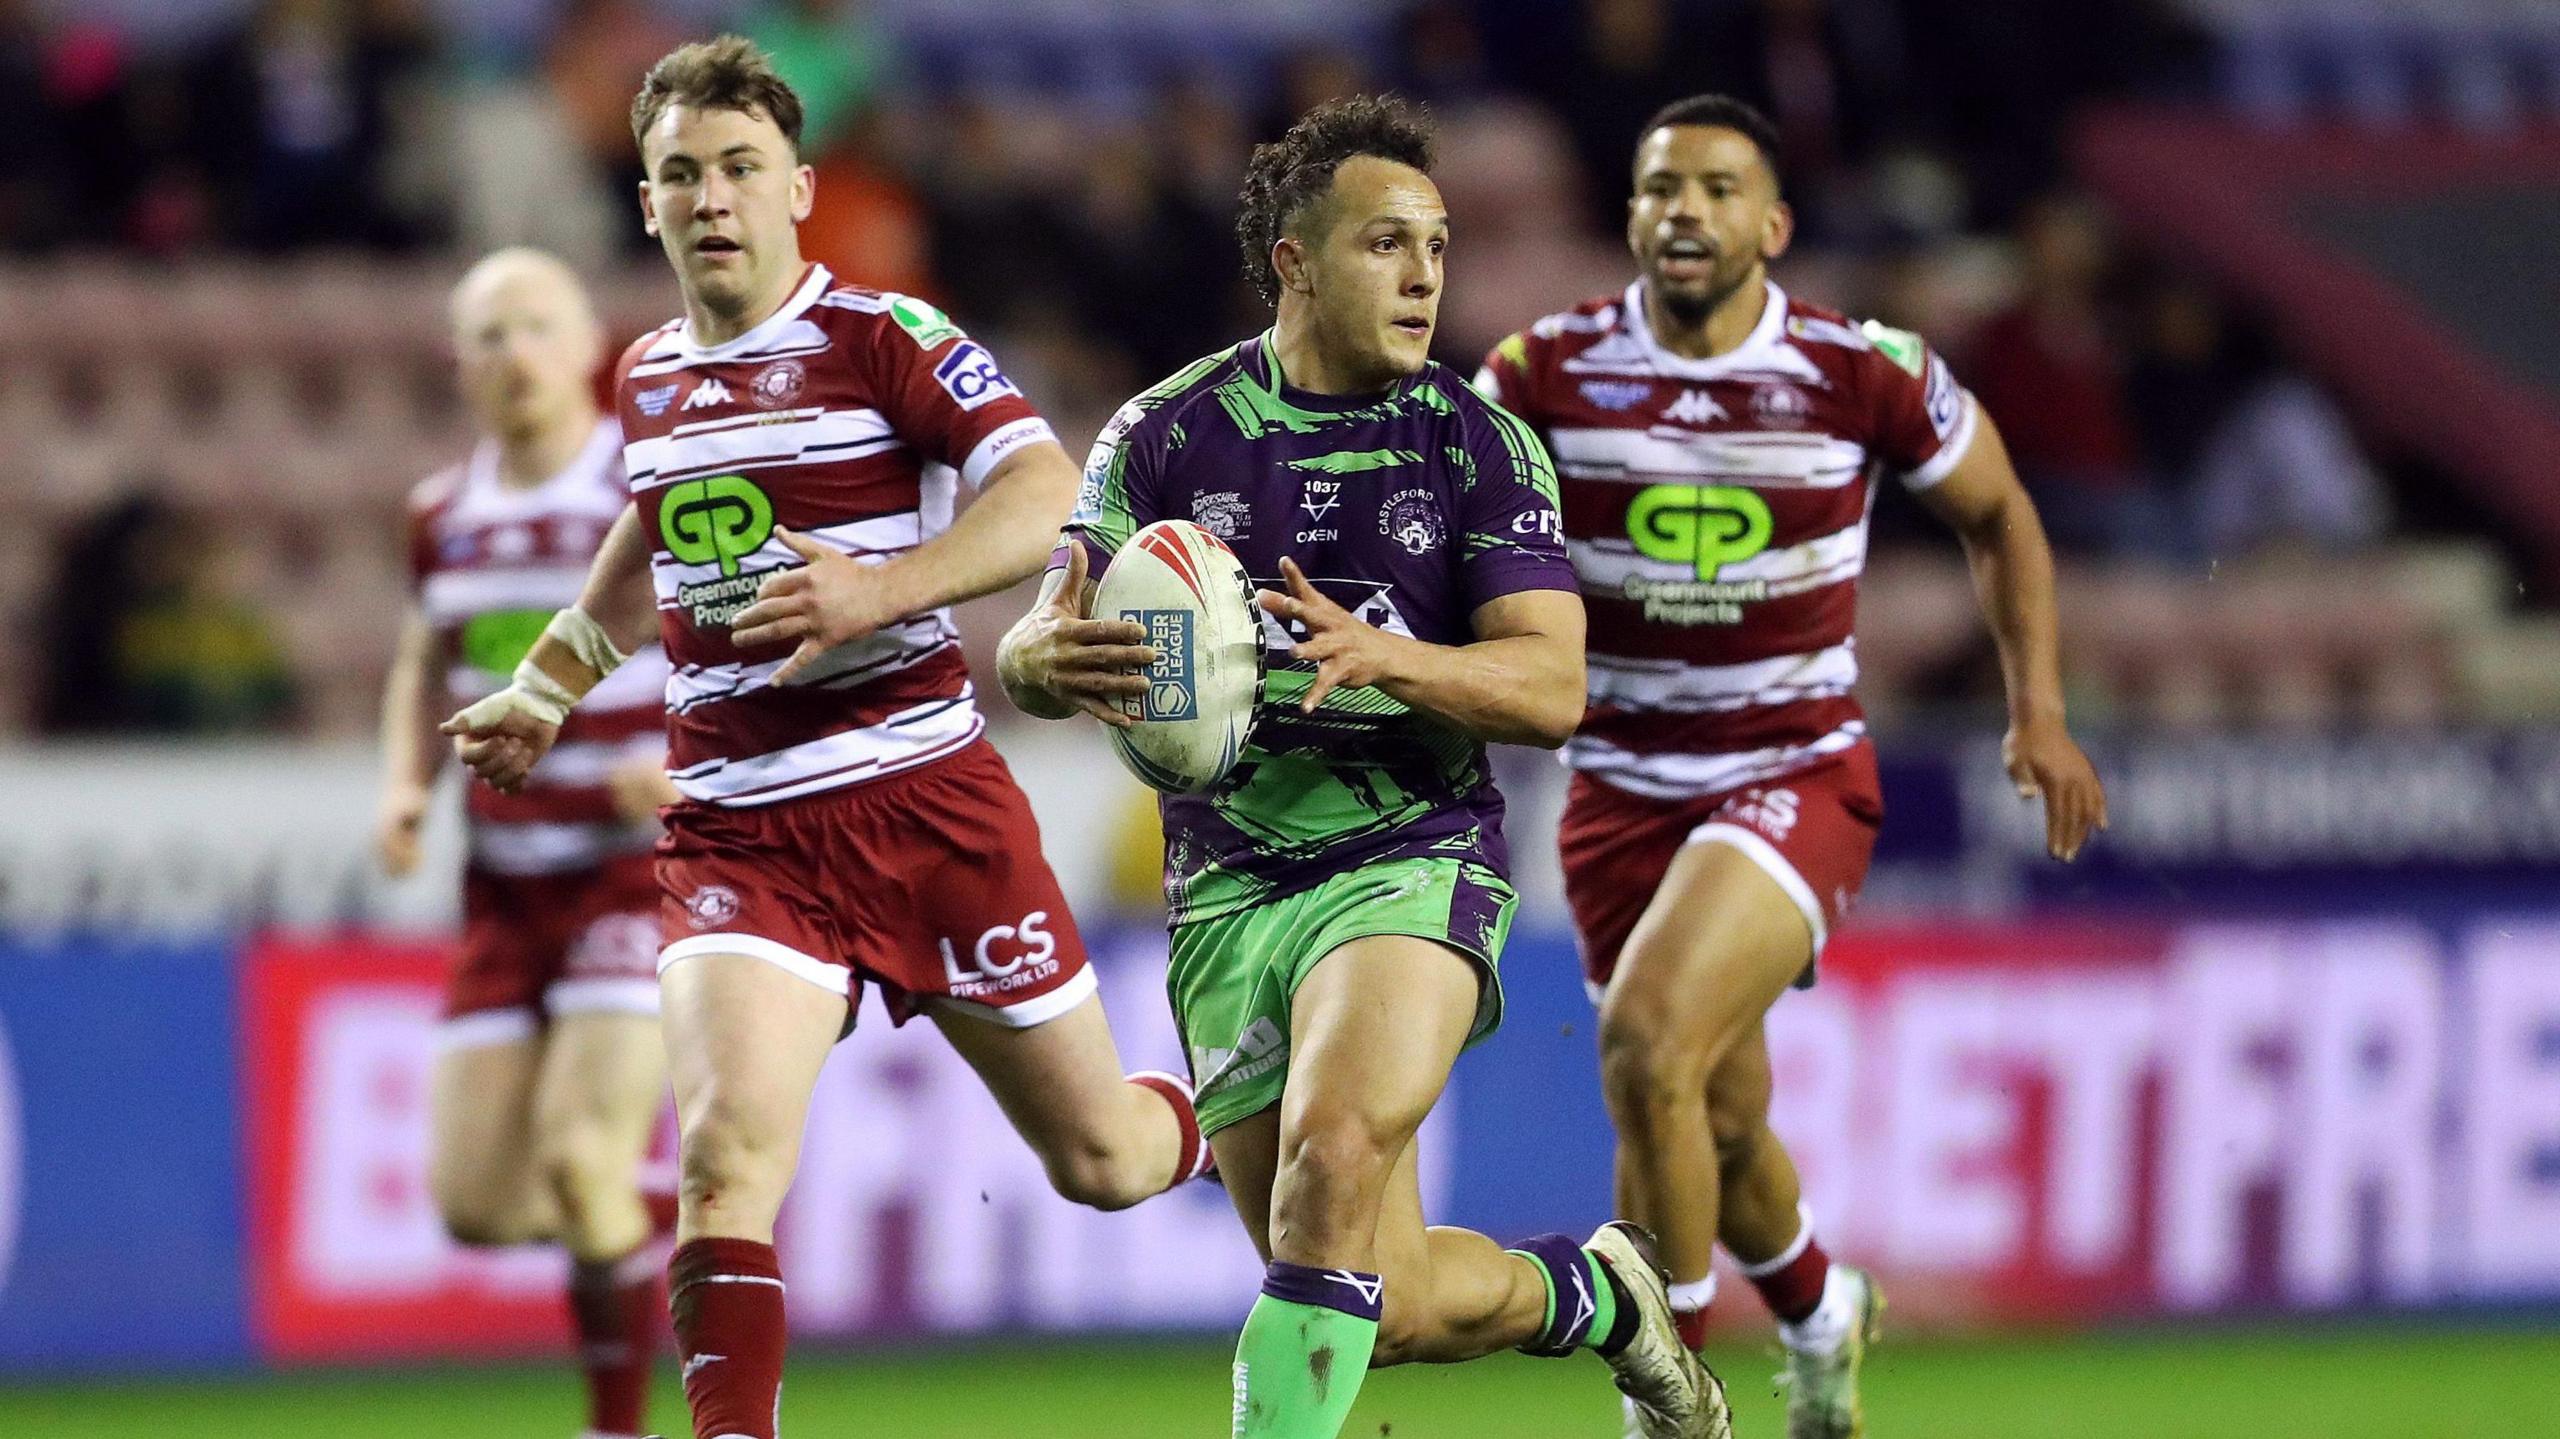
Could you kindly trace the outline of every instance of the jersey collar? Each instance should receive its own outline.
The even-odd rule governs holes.
[[[1709,381],[1738,373],[1772,368],[1772,353],[1782,341],[1789,297],[1773,280],[1764,280],[1765,292],[1762,313],[1742,343],[1725,354],[1704,358],[1683,357],[1663,347],[1650,331],[1644,304],[1644,281],[1640,278],[1628,286],[1621,300],[1621,324],[1640,347],[1649,362],[1663,374],[1684,379]]]
[[[812,307],[832,286],[832,277],[825,265],[811,261],[800,284],[780,308],[747,331],[722,344],[705,348],[693,340],[689,317],[674,332],[679,356],[689,363],[715,362],[751,356],[772,347],[784,330]]]

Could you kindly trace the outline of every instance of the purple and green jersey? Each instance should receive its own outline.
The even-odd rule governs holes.
[[[1195,363],[1124,406],[1096,440],[1069,533],[1089,545],[1095,573],[1140,527],[1165,518],[1191,519],[1226,541],[1261,588],[1284,591],[1278,561],[1291,557],[1322,592],[1369,625],[1438,645],[1470,644],[1477,607],[1518,591],[1577,587],[1563,544],[1555,478],[1543,447],[1528,427],[1436,363],[1380,396],[1334,397],[1293,390],[1281,378],[1268,333]],[[1312,716],[1298,709],[1317,667],[1288,657],[1301,633],[1265,614],[1270,660],[1255,738],[1233,770],[1210,792],[1164,798],[1168,897],[1173,924],[1219,917],[1385,859],[1442,858],[1472,861],[1507,874],[1500,799],[1480,743],[1370,687],[1335,690]]]

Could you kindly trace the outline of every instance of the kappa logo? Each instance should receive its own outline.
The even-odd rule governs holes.
[[[1662,419],[1669,422],[1697,425],[1703,425],[1728,418],[1728,412],[1704,390],[1695,388],[1684,391],[1662,414]]]
[[[715,379],[709,379],[700,383],[685,398],[678,408],[684,412],[719,405],[733,403],[733,396],[724,383]]]
[[[663,415],[681,387],[680,383],[671,383],[633,393],[634,406],[644,415],[653,418]]]

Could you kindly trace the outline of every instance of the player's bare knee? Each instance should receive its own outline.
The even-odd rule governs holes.
[[[1287,1237],[1324,1246],[1355,1235],[1364,1241],[1374,1227],[1376,1207],[1386,1179],[1411,1136],[1410,1132],[1355,1116],[1301,1124],[1283,1136],[1273,1203],[1272,1238],[1276,1247]]]
[[[1131,1155],[1095,1136],[1078,1136],[1070,1141],[1041,1146],[1040,1155],[1053,1190],[1070,1202],[1107,1212],[1128,1208],[1157,1192],[1137,1170]]]
[[[777,1137],[765,1136],[726,1107],[714,1104],[684,1123],[680,1139],[679,1178],[681,1200],[689,1212],[713,1208],[733,1210],[777,1208],[789,1180],[788,1143]]]
[[[438,1181],[433,1195],[441,1224],[451,1241],[465,1247],[503,1247],[533,1238],[521,1204],[509,1202],[509,1197],[488,1186],[455,1181]]]
[[[1602,1017],[1601,1062],[1604,1092],[1612,1112],[1622,1126],[1643,1123],[1648,1117],[1679,1111],[1698,1103],[1713,1063],[1709,1045],[1703,1037],[1685,1032],[1637,1006],[1612,1004]]]
[[[624,1201],[636,1184],[633,1162],[596,1126],[572,1125],[546,1140],[536,1158],[539,1178],[558,1203],[565,1224],[573,1226]]]

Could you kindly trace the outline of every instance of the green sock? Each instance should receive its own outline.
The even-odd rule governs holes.
[[[1376,1276],[1345,1270],[1323,1270],[1275,1261],[1269,1266],[1263,1291],[1240,1333],[1233,1370],[1234,1394],[1231,1439],[1336,1439],[1363,1383],[1377,1335],[1383,1281]]]

